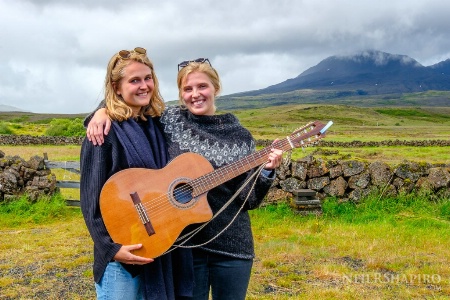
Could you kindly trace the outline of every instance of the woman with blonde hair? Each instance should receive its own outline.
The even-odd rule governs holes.
[[[135,255],[132,251],[141,248],[143,244],[122,245],[113,241],[108,232],[103,220],[99,201],[102,188],[106,181],[116,172],[129,168],[142,168],[159,169],[165,166],[168,161],[167,145],[160,129],[159,118],[165,106],[159,91],[158,82],[152,62],[148,59],[145,48],[138,47],[133,50],[121,50],[109,60],[105,82],[105,95],[106,113],[112,122],[111,130],[101,146],[94,146],[87,138],[83,141],[80,157],[81,168],[80,191],[81,207],[86,224],[94,243],[94,259],[93,270],[97,299],[188,299],[192,294],[193,281],[192,258],[191,250],[185,249],[178,249],[160,257],[152,259]]]
[[[253,169],[234,178],[210,190],[207,195],[208,202],[214,214],[214,219],[194,235],[189,242],[192,246],[197,246],[193,250],[195,282],[193,300],[207,300],[211,293],[213,300],[244,300],[250,278],[254,255],[253,239],[248,211],[259,206],[267,193],[275,177],[275,169],[280,165],[282,158],[282,150],[272,149],[260,174],[255,174],[258,168]],[[193,60],[180,62],[177,83],[179,91],[180,106],[167,108],[161,118],[168,146],[169,157],[175,157],[187,152],[194,152],[202,155],[217,169],[245,158],[255,151],[255,142],[250,132],[242,126],[236,116],[231,113],[216,114],[215,101],[221,90],[221,86],[219,74],[206,57]],[[248,180],[256,175],[250,182],[255,184],[248,184]],[[242,186],[242,191],[238,192]]]

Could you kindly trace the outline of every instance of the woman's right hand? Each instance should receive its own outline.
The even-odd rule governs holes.
[[[104,141],[104,136],[108,134],[111,126],[111,121],[106,113],[106,108],[102,108],[97,110],[92,118],[89,123],[87,128],[86,133],[88,140],[92,142],[95,145],[102,145]]]
[[[152,259],[139,256],[132,254],[131,251],[139,249],[142,247],[142,244],[137,244],[133,245],[123,245],[116,254],[113,259],[116,261],[127,264],[141,265],[149,263],[155,261]]]

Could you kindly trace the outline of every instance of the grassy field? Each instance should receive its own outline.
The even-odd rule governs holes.
[[[242,124],[250,130],[256,139],[273,139],[282,137],[305,124],[314,120],[326,121],[331,120],[335,123],[330,129],[327,138],[336,141],[350,141],[354,140],[369,141],[375,141],[392,139],[409,140],[450,139],[450,107],[362,107],[342,105],[323,105],[300,104],[292,105],[276,106],[258,109],[233,110]],[[26,113],[0,113],[0,125],[7,126],[16,134],[42,135],[50,122],[54,119],[76,119],[83,120],[85,114],[70,115],[35,114]]]
[[[369,199],[358,207],[349,203],[339,204],[333,198],[324,203],[322,216],[302,216],[295,213],[286,205],[262,207],[251,212],[255,243],[256,256],[247,299],[448,299],[450,295],[450,268],[447,261],[450,256],[450,203],[446,201],[432,203],[426,199],[418,197],[398,199]],[[85,226],[79,209],[66,207],[59,199],[38,207],[22,202],[0,207],[0,299],[92,299],[95,295],[92,276],[92,242]]]
[[[234,112],[245,127],[250,129],[256,139],[273,139],[287,134],[313,120],[319,120],[323,122],[330,120],[334,122],[328,133],[327,139],[338,141],[350,141],[354,140],[367,141],[376,141],[393,139],[410,140],[449,139],[450,135],[450,107],[432,108],[366,108],[337,105],[292,105],[290,106],[274,107],[259,109],[253,109]]]
[[[423,197],[393,199],[373,198],[358,206],[329,199],[324,206],[324,214],[320,216],[299,216],[285,205],[265,207],[251,212],[255,238],[256,258],[247,299],[450,299],[450,203],[448,198],[434,203]],[[78,208],[65,207],[63,198],[78,198],[67,191],[63,191],[65,197],[31,206],[25,201],[0,206],[0,299],[92,299],[95,294],[92,278],[92,243]],[[257,139],[269,139],[282,138],[297,128],[312,120],[335,121],[326,138],[333,141],[431,140],[448,140],[450,136],[450,108],[392,107],[364,108],[329,105],[291,105],[289,106],[235,111],[238,117]],[[450,164],[450,147],[403,147],[323,148],[319,146],[296,151],[291,155],[295,159],[314,153],[330,158],[349,158],[369,161],[380,160],[395,164],[407,159],[412,161]],[[42,145],[32,146],[1,146],[0,150],[7,155],[18,155],[25,159],[46,153],[51,161],[79,161],[80,146],[73,145],[63,146]],[[12,128],[16,134],[38,135],[47,127],[49,115],[13,117],[0,114],[0,120]],[[54,170],[60,180],[79,180],[78,175],[66,171]]]
[[[445,299],[450,296],[450,270],[448,266],[449,243],[447,239],[450,220],[437,217],[432,214],[414,212],[406,208],[395,212],[394,205],[377,216],[373,206],[356,211],[339,212],[336,217],[300,217],[268,208],[252,212],[253,229],[255,233],[257,258],[249,291],[249,299],[430,299]],[[331,213],[332,208],[325,208],[325,214]]]
[[[303,105],[290,105],[258,109],[252,109],[233,111],[244,126],[250,130],[255,139],[270,139],[283,138],[298,128],[313,120],[325,122],[332,120],[334,124],[327,133],[326,140],[342,142],[356,141],[415,140],[449,140],[450,134],[450,107],[372,107],[368,108],[339,105]],[[449,147],[410,147],[404,146],[349,148],[321,148],[320,144],[316,147],[294,150],[292,158],[296,159],[316,152],[320,155],[333,152],[335,154],[328,154],[328,158],[334,159],[338,158],[357,159],[369,161],[382,160],[392,164],[401,163],[404,159],[412,161],[435,163],[450,163]],[[50,160],[67,161],[79,159],[80,146],[62,146],[40,145],[15,147],[11,146],[0,146],[0,149],[8,155],[19,155],[26,159],[34,155],[42,155],[47,152]],[[63,115],[16,115],[0,114],[0,120],[12,128],[18,134],[27,134],[34,135],[38,132],[42,133],[53,117],[63,118]],[[82,119],[80,115],[70,115],[66,117]]]

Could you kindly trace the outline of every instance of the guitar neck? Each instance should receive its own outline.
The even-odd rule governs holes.
[[[204,193],[219,185],[228,181],[268,161],[268,156],[272,148],[276,148],[285,151],[289,150],[292,148],[290,143],[286,137],[285,139],[277,141],[276,143],[270,146],[253,153],[237,161],[222,167],[189,182],[193,189],[193,196],[195,197]]]
[[[314,143],[324,136],[326,130],[330,127],[332,123],[331,121],[326,125],[316,121],[308,124],[303,127],[296,130],[289,136],[281,140],[278,140],[270,146],[266,147],[259,151],[253,153],[237,161],[213,171],[189,182],[189,184],[193,190],[192,196],[196,197],[210,190],[215,187],[232,179],[256,167],[268,162],[268,156],[273,148],[279,149],[284,152],[297,147],[304,147],[312,143]]]

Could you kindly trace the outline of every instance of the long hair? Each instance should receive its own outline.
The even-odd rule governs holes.
[[[117,53],[111,58],[108,64],[105,80],[105,101],[108,115],[112,120],[123,121],[133,116],[133,113],[130,107],[126,104],[121,96],[117,94],[114,88],[114,83],[117,87],[124,76],[124,69],[133,61],[145,64],[150,68],[154,84],[153,92],[149,104],[141,108],[138,115],[139,118],[146,120],[145,114],[146,115],[153,117],[161,115],[165,107],[164,102],[159,90],[159,83],[152,63],[146,54],[142,54],[131,50],[128,58],[123,58]]]
[[[187,66],[183,67],[178,73],[177,78],[177,84],[179,92],[179,102],[183,107],[184,103],[182,97],[183,89],[188,75],[194,72],[201,72],[207,75],[215,89],[215,93],[214,96],[216,97],[220,94],[221,88],[221,84],[219,75],[217,71],[208,63],[190,62]]]

